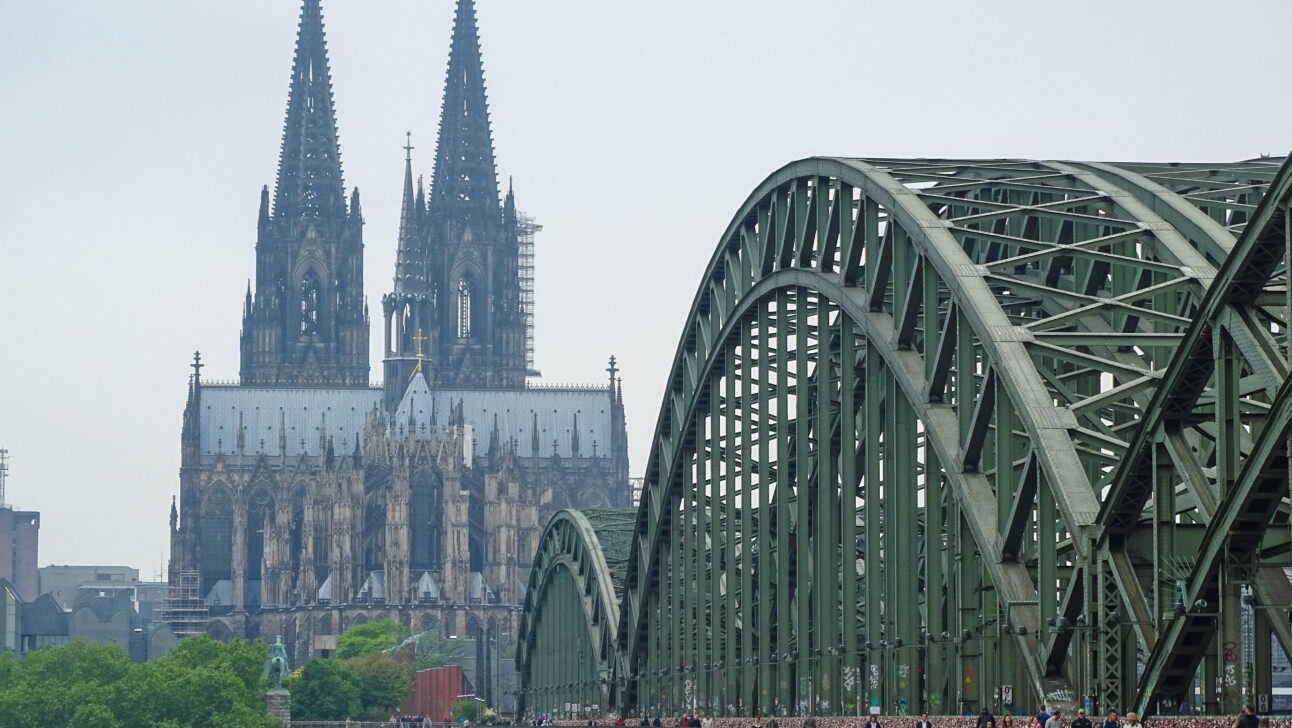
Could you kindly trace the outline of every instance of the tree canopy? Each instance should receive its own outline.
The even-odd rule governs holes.
[[[359,677],[360,691],[360,701],[366,709],[379,709],[384,713],[389,713],[392,708],[396,708],[411,694],[413,687],[413,674],[407,660],[396,659],[386,652],[352,658],[345,664]]]
[[[291,680],[288,688],[292,695],[292,720],[343,720],[360,716],[361,708],[361,691],[359,677],[345,664],[334,660],[310,659]]]
[[[223,644],[203,635],[184,639],[170,655],[145,664],[134,663],[118,645],[91,645],[78,641],[66,645],[39,649],[20,659],[10,655],[0,655],[0,724],[12,728],[41,728],[70,725],[97,728],[152,728],[156,726],[192,726],[196,728],[269,728],[275,724],[265,715],[264,688],[260,675],[265,649],[262,643],[241,641]]]
[[[409,637],[411,631],[392,619],[383,619],[369,622],[351,627],[337,636],[337,658],[344,660],[378,653],[396,647]]]

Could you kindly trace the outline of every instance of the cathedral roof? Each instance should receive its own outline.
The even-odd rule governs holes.
[[[573,457],[576,438],[580,457],[610,457],[612,424],[610,390],[601,387],[539,388],[519,390],[431,390],[420,375],[414,378],[396,412],[386,421],[399,432],[407,432],[411,420],[416,438],[431,437],[433,411],[436,431],[448,427],[451,409],[460,406],[464,424],[472,427],[477,459],[485,456],[496,421],[500,442],[515,439],[519,457]],[[240,428],[243,454],[253,457],[260,453],[278,456],[281,447],[288,457],[322,457],[330,439],[337,453],[349,453],[374,407],[381,407],[384,391],[379,388],[348,389],[280,388],[203,385],[201,395],[199,454],[202,462],[210,463],[218,452],[227,456],[238,455]],[[578,437],[572,436],[577,414]]]
[[[281,445],[287,456],[320,456],[325,452],[328,439],[332,438],[336,451],[349,452],[364,427],[367,416],[383,396],[380,388],[345,389],[265,388],[230,386],[203,386],[201,393],[200,436],[199,454],[203,461],[210,461],[216,454],[235,455],[239,453],[239,430],[242,434],[242,453],[252,456],[262,453],[279,455]]]
[[[598,457],[609,457],[612,427],[610,394],[608,389],[430,390],[421,376],[416,376],[407,391],[392,422],[406,432],[411,423],[418,439],[429,438],[434,428],[442,431],[448,424],[451,411],[460,405],[463,423],[471,428],[477,457],[483,457],[496,422],[501,440],[516,439],[519,457],[573,457],[576,445],[580,457],[593,457],[594,447]],[[578,438],[573,434],[577,416]],[[532,449],[536,439],[538,444],[537,453]]]

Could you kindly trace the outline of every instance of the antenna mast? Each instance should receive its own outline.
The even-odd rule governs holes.
[[[5,494],[5,483],[8,471],[8,460],[9,450],[0,447],[0,508],[6,507]]]

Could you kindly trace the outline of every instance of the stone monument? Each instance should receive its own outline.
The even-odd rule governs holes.
[[[268,656],[264,669],[264,675],[270,685],[266,695],[266,711],[269,716],[279,718],[284,726],[290,726],[291,720],[291,703],[289,691],[282,687],[283,681],[290,672],[285,648],[280,635],[274,644],[269,647]]]

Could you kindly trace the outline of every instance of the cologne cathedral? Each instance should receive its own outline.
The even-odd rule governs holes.
[[[402,210],[393,289],[381,298],[380,335],[384,341],[384,385],[369,384],[370,314],[363,290],[363,219],[359,191],[344,188],[320,0],[303,0],[275,190],[260,191],[255,280],[244,301],[239,383],[204,383],[196,356],[183,421],[180,493],[171,515],[171,595],[163,616],[180,635],[204,631],[221,638],[282,635],[296,662],[335,649],[335,636],[351,625],[390,616],[413,628],[503,641],[512,636],[541,530],[556,509],[626,506],[630,498],[622,391],[612,357],[607,384],[583,388],[532,384],[532,222],[518,211],[511,185],[502,196],[496,172],[474,4],[458,0],[430,189],[414,176],[410,146],[405,157]]]

